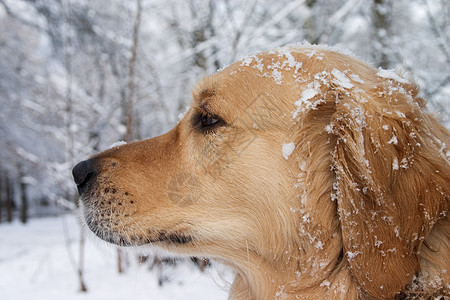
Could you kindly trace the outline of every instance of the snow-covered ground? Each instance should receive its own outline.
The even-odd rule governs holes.
[[[231,280],[231,272],[223,268],[208,268],[205,272],[201,272],[189,261],[178,263],[175,267],[163,266],[163,275],[169,279],[162,287],[158,287],[158,272],[155,268],[149,272],[149,263],[138,264],[135,254],[128,253],[125,273],[119,274],[117,270],[117,260],[115,248],[94,241],[88,238],[85,249],[85,282],[89,291],[85,293],[79,291],[79,283],[70,257],[78,261],[79,227],[74,217],[69,215],[60,217],[40,219],[32,219],[26,226],[19,223],[7,224],[0,224],[0,300],[38,299],[91,300],[113,299],[130,300],[147,299],[158,300],[197,299],[219,300],[227,298],[227,281]]]

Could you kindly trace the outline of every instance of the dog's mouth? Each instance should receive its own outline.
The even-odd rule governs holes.
[[[153,244],[157,245],[160,244],[183,245],[191,243],[193,240],[193,236],[186,235],[176,232],[172,233],[168,233],[164,231],[158,233],[157,238],[153,238],[141,236],[123,236],[116,234],[110,234],[103,232],[93,232],[99,237],[109,243],[114,244],[120,246],[127,247],[140,246],[148,244]]]
[[[133,221],[131,225],[127,222],[126,217],[121,216],[109,217],[97,210],[88,208],[84,205],[81,205],[80,211],[82,215],[81,218],[86,226],[99,238],[109,243],[125,247],[140,246],[149,244],[160,245],[183,245],[192,243],[194,239],[192,235],[187,234],[180,230],[175,229],[171,230],[167,230],[147,229]]]

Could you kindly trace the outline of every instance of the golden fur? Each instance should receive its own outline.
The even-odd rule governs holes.
[[[205,256],[225,263],[237,272],[230,293],[231,299],[422,299],[450,295],[450,242],[449,199],[450,191],[449,132],[423,110],[424,102],[418,95],[417,87],[395,74],[375,69],[359,60],[332,50],[309,46],[289,46],[246,58],[201,81],[194,90],[191,107],[176,127],[162,136],[113,148],[90,158],[88,170],[78,180],[86,224],[102,239],[125,246],[151,244],[182,255]],[[208,127],[203,121],[219,122]]]

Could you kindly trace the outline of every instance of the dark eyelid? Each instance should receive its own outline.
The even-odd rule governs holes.
[[[208,104],[209,103],[204,103],[197,107],[195,108],[195,112],[192,119],[192,126],[198,130],[203,132],[207,132],[212,130],[213,129],[225,124],[225,123],[221,117],[216,114],[213,113],[210,108]],[[206,129],[201,126],[201,118],[206,115],[219,120],[217,123]]]
[[[211,112],[211,110],[208,104],[209,103],[202,103],[204,104],[200,105],[200,110],[206,114],[213,116],[215,116],[215,114]]]

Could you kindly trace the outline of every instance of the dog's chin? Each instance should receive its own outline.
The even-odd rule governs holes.
[[[89,229],[92,233],[102,240],[112,244],[124,247],[134,247],[146,245],[164,246],[165,245],[169,246],[187,245],[193,243],[194,239],[192,236],[175,230],[162,230],[141,228],[139,225],[129,226],[126,221],[119,218],[102,218],[95,214],[97,210],[88,208],[80,201],[80,207],[78,211],[78,218],[84,227]],[[142,232],[139,234],[135,234],[135,232]],[[132,227],[138,227],[138,231],[137,229]]]

